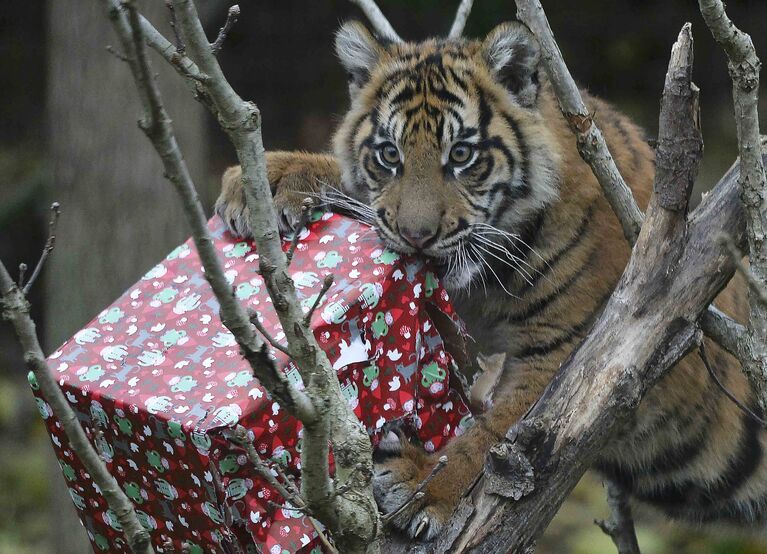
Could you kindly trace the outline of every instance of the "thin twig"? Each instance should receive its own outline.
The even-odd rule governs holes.
[[[294,511],[302,513],[308,515],[306,507],[299,507],[288,504],[283,504],[269,500],[267,502],[269,506],[276,509],[280,509]]]
[[[606,484],[607,503],[610,509],[611,515],[609,520],[594,520],[595,524],[599,526],[601,530],[611,538],[620,554],[640,554],[631,508],[627,494],[616,484],[608,480]]]
[[[729,399],[746,415],[762,426],[767,428],[767,422],[756,414],[736,397],[721,381],[709,361],[703,342],[700,342],[698,353],[706,368],[709,374],[716,384]]]
[[[448,38],[455,39],[459,38],[463,33],[465,26],[473,5],[473,0],[461,0],[461,2],[456,13],[455,18],[448,35]]]
[[[329,541],[321,529],[315,518],[311,515],[311,511],[301,495],[294,492],[295,489],[291,490],[292,484],[287,479],[285,483],[280,482],[272,473],[258,454],[252,442],[247,429],[241,425],[237,425],[234,430],[233,439],[245,449],[247,458],[255,468],[257,473],[268,482],[267,483],[275,489],[281,497],[292,504],[288,509],[300,511],[306,514],[324,546],[332,554],[338,554],[337,550]]]
[[[182,57],[185,53],[185,46],[183,41],[179,33],[177,28],[175,10],[173,4],[171,0],[166,0],[165,4],[169,12],[169,24],[173,32],[176,42],[175,46],[176,50]]]
[[[26,272],[28,268],[27,264],[23,262],[19,264],[18,287],[22,288],[24,283],[24,279]]]
[[[147,20],[143,16],[139,16],[141,24],[142,32],[148,46],[154,50],[176,69],[179,74],[188,79],[204,84],[209,82],[210,78],[202,72],[194,62],[185,55],[185,50],[177,45],[175,46],[169,41]],[[177,43],[181,40],[177,37]]]
[[[437,463],[431,471],[429,475],[424,479],[399,507],[384,515],[381,518],[382,523],[386,525],[405,510],[413,502],[422,497],[422,491],[431,481],[447,464],[448,460],[447,456],[443,455],[439,459]],[[416,536],[420,533],[416,532]]]
[[[213,481],[214,487],[222,499],[226,499],[226,493],[221,476],[212,458],[209,462],[209,468]],[[228,504],[224,501],[222,504],[224,509],[227,526],[231,524],[234,520],[231,510]]]
[[[250,321],[254,325],[261,335],[271,346],[290,357],[291,355],[286,345],[282,344],[273,337],[268,332],[259,321],[259,314],[255,310],[249,309],[248,312]]]
[[[234,430],[233,438],[238,444],[244,448],[248,459],[254,467],[257,473],[266,480],[268,484],[274,488],[282,498],[298,506],[305,506],[305,504],[300,498],[293,494],[279,481],[275,477],[258,454],[246,428],[241,425],[237,425]]]
[[[739,360],[743,360],[746,355],[745,349],[740,337],[746,336],[747,330],[745,326],[737,322],[713,306],[709,306],[708,310],[703,313],[699,323],[704,333],[728,352]]]
[[[61,212],[59,202],[54,202],[51,206],[51,213],[48,228],[48,236],[40,258],[29,279],[22,289],[23,294],[26,296],[38,277],[48,257],[54,249],[56,237],[55,233],[58,220]]]
[[[214,55],[218,54],[223,46],[228,34],[237,21],[240,15],[240,7],[236,3],[229,8],[224,26],[220,29],[216,39],[210,46],[211,50]]]
[[[325,277],[322,287],[313,303],[311,307],[304,317],[304,325],[308,327],[311,321],[313,314],[332,285],[334,281],[334,277],[331,273]]]
[[[363,11],[380,38],[396,42],[402,42],[402,40],[378,7],[374,0],[350,0],[355,4]]]
[[[298,224],[295,229],[289,250],[286,254],[287,264],[290,265],[296,248],[299,241],[301,232],[306,228],[315,202],[310,198],[306,197],[302,202],[302,208],[300,218]]]

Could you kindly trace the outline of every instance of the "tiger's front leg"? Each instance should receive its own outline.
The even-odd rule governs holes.
[[[319,206],[322,189],[327,186],[340,188],[340,170],[334,156],[301,152],[290,152],[276,151],[266,153],[267,176],[269,181],[278,218],[278,225],[281,233],[289,233],[294,231],[300,219],[304,199],[308,197],[314,199]],[[252,233],[240,166],[232,166],[226,170],[222,177],[222,189],[214,209],[225,223],[232,234],[239,237],[251,237]]]
[[[446,455],[448,459],[447,465],[439,472],[423,491],[426,495],[419,501],[414,501],[392,521],[392,525],[410,537],[428,541],[436,537],[442,530],[465,492],[483,468],[486,455],[492,445],[502,440],[510,426],[524,415],[529,407],[542,393],[545,383],[533,382],[499,391],[495,395],[495,405],[485,414],[477,417],[473,426],[463,435],[456,437],[440,452],[429,454],[402,439],[399,454],[375,465],[373,480],[373,492],[382,513],[390,513],[401,507],[437,464],[440,456]]]

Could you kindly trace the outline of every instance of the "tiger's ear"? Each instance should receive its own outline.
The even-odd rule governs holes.
[[[335,35],[335,47],[336,53],[349,76],[350,95],[354,97],[359,90],[367,81],[373,68],[377,63],[383,51],[383,46],[368,30],[365,26],[358,22],[352,21],[342,25]]]
[[[538,93],[538,70],[540,58],[540,50],[537,40],[526,26],[517,22],[507,22],[498,26],[489,33],[482,43],[481,52],[485,61],[498,80],[506,86],[520,104],[526,107],[531,107],[536,104]]]

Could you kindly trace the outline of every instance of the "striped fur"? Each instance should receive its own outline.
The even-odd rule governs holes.
[[[377,41],[362,25],[346,24],[337,37],[337,51],[350,75],[351,107],[334,138],[335,157],[295,153],[269,153],[267,162],[279,209],[288,228],[304,195],[316,195],[374,223],[383,239],[403,253],[418,250],[435,259],[473,338],[475,354],[505,356],[503,371],[493,393],[492,407],[468,432],[445,447],[450,463],[431,483],[423,500],[404,512],[394,523],[410,535],[433,538],[483,464],[483,454],[536,400],[559,366],[582,340],[618,280],[630,254],[619,225],[589,168],[581,159],[549,86],[539,74],[537,46],[527,31],[518,24],[502,24],[483,41],[431,41],[390,45]],[[762,518],[767,504],[767,462],[764,455],[766,433],[744,415],[716,388],[695,356],[687,356],[649,394],[630,423],[603,453],[596,467],[631,490],[635,497],[677,517],[696,522],[722,521],[748,524]],[[654,155],[635,125],[609,105],[584,93],[619,167],[642,207],[647,204],[654,173]],[[373,486],[383,511],[398,507],[435,464],[435,457],[407,443],[398,455],[377,466]],[[247,234],[247,216],[237,167],[226,173],[217,210],[237,233]],[[753,406],[752,394],[736,361],[712,344],[707,350],[730,391]],[[743,285],[734,281],[720,296],[719,306],[737,318],[745,316]],[[471,163],[455,166],[450,149],[457,143],[469,144]]]

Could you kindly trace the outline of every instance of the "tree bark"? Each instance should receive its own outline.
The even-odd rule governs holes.
[[[635,411],[643,397],[659,378],[700,340],[701,334],[694,323],[732,276],[735,262],[712,237],[723,231],[733,236],[738,244],[744,243],[744,214],[739,198],[738,169],[731,170],[688,218],[685,211],[702,146],[697,127],[697,89],[690,83],[691,41],[689,26],[685,26],[673,51],[665,88],[661,115],[658,166],[653,194],[633,255],[613,295],[584,342],[564,365],[525,418],[510,429],[504,442],[492,448],[483,473],[456,510],[447,532],[430,551],[435,552],[530,552],[566,497],[616,430]]]
[[[728,68],[733,84],[733,100],[740,158],[743,167],[740,181],[741,197],[747,218],[746,231],[750,265],[749,278],[749,298],[750,310],[747,335],[743,337],[745,355],[740,358],[744,370],[756,391],[762,409],[767,410],[767,305],[762,295],[767,294],[767,179],[764,165],[760,156],[760,137],[758,111],[761,62],[757,56],[751,37],[739,30],[727,16],[723,3],[719,0],[699,0],[699,6],[704,19],[715,39],[726,52],[728,59]]]
[[[139,105],[131,91],[131,81],[122,63],[104,49],[115,41],[99,4],[90,0],[48,3],[49,53],[48,78],[48,137],[52,172],[50,196],[62,204],[57,251],[46,270],[44,334],[46,351],[51,351],[141,276],[143,272],[188,235],[178,202],[162,178],[162,167],[150,145],[135,129]],[[169,99],[179,137],[192,170],[200,182],[208,182],[202,111],[174,75],[161,75],[164,92]],[[51,455],[50,475],[57,491],[50,505],[52,551],[66,554],[88,550],[85,533],[71,532],[78,527],[72,502],[62,484],[60,468]],[[168,20],[163,1],[146,2],[146,14],[157,22]],[[207,198],[215,191],[210,186]]]

